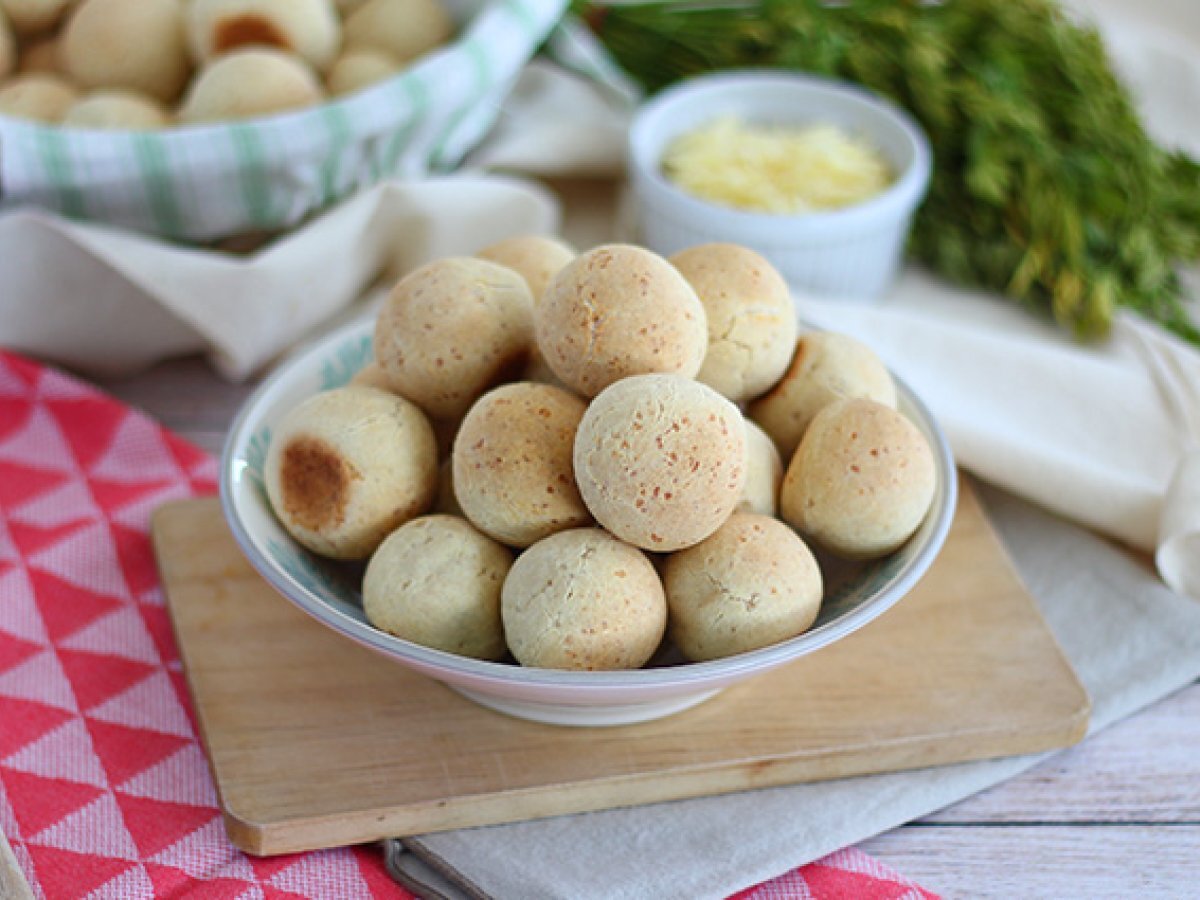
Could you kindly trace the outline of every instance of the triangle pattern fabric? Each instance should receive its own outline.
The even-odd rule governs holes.
[[[41,702],[77,714],[78,708],[73,689],[56,654],[51,648],[32,657],[8,671],[0,674],[0,695]]]
[[[81,650],[103,655],[116,656],[156,666],[161,659],[152,638],[136,608],[132,604],[122,603],[113,612],[98,618],[60,642],[61,647],[76,650]]]
[[[88,715],[90,719],[141,731],[190,739],[193,731],[189,717],[180,707],[170,676],[160,669],[147,678],[89,711]]]
[[[142,771],[119,786],[122,794],[181,804],[216,808],[218,804],[217,793],[207,773],[206,761],[202,751],[195,743],[189,743],[177,752],[153,766]]]
[[[148,528],[151,514],[160,505],[171,500],[184,499],[193,495],[193,491],[185,483],[176,482],[161,485],[153,492],[149,492],[112,512],[112,519],[114,526],[118,524],[129,529],[144,531]]]
[[[163,438],[161,428],[145,417],[125,415],[120,420],[103,454],[89,466],[89,480],[133,484],[160,481],[167,483],[179,482],[184,475]]]
[[[33,701],[4,697],[0,697],[0,721],[6,724],[0,731],[0,761],[6,760],[24,748],[36,744],[42,737],[51,732],[66,721],[73,718],[71,714],[61,709]]]
[[[188,743],[187,739],[162,733],[136,729],[88,719],[87,728],[98,756],[106,773],[109,785],[115,786],[120,784],[175,753],[178,749]]]
[[[50,639],[56,642],[64,641],[79,631],[85,629],[98,619],[122,607],[121,598],[79,587],[71,582],[38,569],[30,569],[29,582],[37,597],[43,623]]]
[[[101,513],[87,484],[78,480],[67,480],[51,490],[39,494],[11,511],[8,520],[46,528],[84,521],[93,521],[101,519]]]
[[[85,711],[102,703],[122,692],[154,671],[151,666],[124,658],[60,648],[57,654],[70,681],[80,708]]]
[[[0,621],[0,633],[11,635],[37,645],[46,645],[50,641],[28,575],[22,567],[14,567],[0,574],[0,595],[3,599],[4,614]],[[0,664],[0,673],[9,667]]]
[[[0,441],[4,439],[26,426],[28,419],[34,408],[32,401],[28,397],[5,395],[0,392]]]
[[[22,555],[27,557],[46,547],[56,544],[76,531],[88,526],[92,520],[85,518],[47,525],[27,524],[15,518],[6,523],[11,540]]]
[[[95,856],[132,860],[139,859],[138,850],[126,826],[124,818],[115,798],[110,792],[102,792],[90,803],[79,808],[50,827],[28,837],[29,843],[88,853]]]
[[[153,862],[181,869],[193,877],[204,877],[237,879],[256,884],[261,882],[249,857],[239,852],[225,839],[224,826],[218,817],[198,828],[150,858]]]
[[[36,388],[45,370],[38,364],[15,354],[0,354],[0,396],[30,398],[36,395]]]
[[[40,652],[40,645],[22,639],[13,635],[0,631],[0,673],[5,672],[20,665]]]
[[[3,765],[12,770],[51,779],[59,778],[103,788],[108,787],[108,780],[104,768],[91,740],[84,721],[72,715],[65,723],[3,760]]]
[[[15,508],[63,484],[68,476],[61,473],[42,468],[4,460],[0,460],[0,507]]]
[[[328,860],[310,854],[298,855],[292,863],[269,878],[269,885],[303,896],[310,896],[324,887],[334,896],[360,896],[366,891],[366,886],[352,857],[346,856]]]
[[[26,561],[31,567],[46,572],[86,590],[126,599],[128,592],[121,571],[114,542],[106,522],[98,521],[88,527],[73,532],[56,544],[29,556]]]
[[[220,813],[213,808],[172,803],[118,793],[117,799],[123,814],[123,820],[132,834],[142,858],[149,859],[164,849],[177,843],[200,828],[220,818]]]
[[[70,476],[77,471],[78,467],[70,445],[55,419],[44,406],[35,405],[28,414],[21,429],[10,431],[0,443],[0,461],[17,464],[44,471]],[[5,500],[7,506],[12,501]]]
[[[0,763],[0,783],[13,810],[13,816],[22,834],[31,835],[50,827],[94,800],[104,791],[94,785],[62,779],[51,779],[14,770]]]
[[[29,843],[28,850],[33,869],[31,880],[38,884],[46,897],[83,897],[119,877],[137,865],[126,860],[54,847]]]
[[[168,615],[163,604],[148,537],[149,513],[165,499],[215,491],[217,470],[214,459],[146,418],[72,378],[0,350],[0,821],[19,865],[39,897],[320,898],[324,897],[411,898],[391,880],[374,849],[339,849],[268,859],[249,858],[229,842],[196,725]],[[741,894],[777,898],[925,898],[931,896],[868,858],[836,856]]]
[[[116,431],[129,413],[118,404],[100,395],[92,395],[82,392],[74,392],[76,396],[45,399],[45,406],[60,427],[75,460],[80,467],[86,470],[106,452]],[[55,393],[53,387],[44,394]],[[47,385],[53,384],[47,379]]]

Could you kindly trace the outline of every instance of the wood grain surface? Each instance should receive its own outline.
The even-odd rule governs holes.
[[[968,485],[964,485],[954,526],[939,559],[914,591],[876,622],[826,649],[728,689],[698,708],[655,722],[618,728],[584,729],[541,725],[501,716],[336,634],[293,607],[255,574],[234,543],[215,500],[182,501],[157,510],[152,529],[167,599],[232,840],[251,853],[273,854],[433,831],[1051,749],[1080,740],[1086,728],[1088,700],[1010,565]]]

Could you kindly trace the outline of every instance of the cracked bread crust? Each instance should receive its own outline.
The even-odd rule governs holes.
[[[700,370],[707,347],[707,323],[704,308],[691,286],[667,261],[645,249],[629,245],[604,245],[579,255],[553,278],[535,311],[536,343],[548,366],[567,387],[590,398],[621,378],[648,373],[675,373],[692,379]]]
[[[794,349],[797,331],[796,313],[786,281],[765,258],[750,249],[727,243],[711,243],[690,248],[672,256],[669,260],[693,287],[705,309],[708,326],[708,351],[696,379],[710,386],[735,403],[747,401],[765,392],[776,384],[787,368]]]
[[[747,468],[746,428],[739,409],[711,388],[678,375],[654,374],[631,377],[612,385],[592,401],[579,426],[574,446],[574,467],[582,498],[597,521],[619,538],[647,550],[665,553],[695,544],[712,534],[730,515],[742,497]]]
[[[668,601],[671,641],[692,661],[716,659],[771,645],[803,633],[816,620],[823,594],[823,580],[816,560],[804,541],[783,523],[771,517],[737,512],[714,534],[696,546],[671,555],[664,565],[664,581]]]
[[[501,607],[504,630],[510,651],[522,665],[556,669],[605,670],[640,668],[649,660],[661,642],[666,627],[667,609],[662,583],[652,564],[641,551],[599,529],[585,528],[561,532],[536,543],[518,557],[503,585]]]

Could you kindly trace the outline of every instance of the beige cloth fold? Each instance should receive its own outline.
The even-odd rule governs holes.
[[[403,271],[434,257],[472,252],[496,240],[519,233],[554,233],[559,225],[557,204],[545,190],[530,182],[505,177],[476,175],[381,184],[249,256],[180,246],[92,224],[75,223],[41,211],[23,210],[0,216],[0,345],[37,355],[88,374],[113,376],[135,372],[162,359],[190,352],[207,352],[214,366],[227,378],[244,379],[351,304],[386,270]]]

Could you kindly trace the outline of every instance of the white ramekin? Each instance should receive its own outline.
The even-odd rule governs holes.
[[[888,101],[854,85],[813,76],[765,71],[745,71],[690,78],[655,96],[638,110],[631,125],[628,150],[630,176],[637,209],[638,240],[664,256],[698,244],[719,241],[738,243],[764,254],[796,289],[819,295],[867,300],[878,299],[892,283],[897,272],[914,210],[926,193],[931,169],[931,154],[924,132],[907,114]],[[668,144],[676,137],[720,117],[732,115],[753,123],[792,126],[830,124],[866,141],[887,159],[899,176],[887,190],[865,202],[834,211],[786,215],[740,211],[691,196],[667,180],[661,172],[661,160]]]

